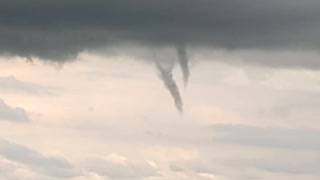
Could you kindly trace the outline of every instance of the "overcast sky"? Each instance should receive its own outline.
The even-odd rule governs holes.
[[[1,0],[0,8],[0,180],[107,180],[111,179],[138,180],[240,180],[254,179],[259,180],[318,180],[320,176],[320,70],[320,55],[318,51],[320,44],[320,1],[316,0],[223,0],[138,0],[134,1],[70,0],[61,1],[45,0]]]

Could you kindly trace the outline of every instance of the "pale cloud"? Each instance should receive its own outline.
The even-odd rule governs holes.
[[[142,179],[155,176],[159,176],[159,175],[156,168],[148,163],[147,161],[137,162],[133,162],[122,156],[115,154],[111,154],[104,158],[102,157],[94,157],[86,159],[83,164],[84,164],[85,169],[110,178],[113,179]]]
[[[32,171],[49,176],[65,178],[78,176],[82,173],[75,169],[72,164],[65,159],[61,157],[49,156],[41,154],[41,153],[22,145],[17,144],[9,142],[5,140],[0,140],[0,155],[5,158],[11,161],[18,163],[27,167]]]
[[[171,105],[170,99],[157,78],[155,68],[131,59],[114,59],[104,60],[103,56],[93,55],[89,53],[82,56],[78,62],[67,64],[59,70],[35,61],[33,65],[18,61],[0,62],[1,77],[8,77],[12,73],[18,81],[29,82],[47,87],[55,87],[56,96],[38,96],[22,93],[6,93],[2,95],[11,109],[13,105],[25,108],[32,119],[31,123],[21,124],[1,122],[0,135],[7,140],[1,140],[0,155],[8,173],[0,172],[9,178],[25,176],[31,179],[58,180],[62,179],[85,180],[126,179],[165,180],[180,179],[184,180],[199,179],[231,180],[246,179],[272,179],[281,180],[305,178],[313,180],[319,178],[319,172],[313,167],[318,167],[319,153],[319,130],[316,116],[318,103],[318,71],[287,69],[278,69],[246,65],[233,65],[217,61],[192,65],[193,71],[189,86],[181,91],[185,99],[185,113],[180,117]],[[21,70],[13,73],[12,64]],[[174,72],[180,79],[182,74]],[[40,113],[39,117],[32,113]],[[95,111],[89,111],[91,106]]]
[[[305,150],[316,151],[320,150],[320,143],[318,142],[319,138],[320,132],[319,130],[307,129],[291,129],[281,128],[263,127],[259,127],[239,125],[214,125],[210,128],[213,132],[218,134],[218,136],[212,138],[213,141],[218,141],[224,143],[226,143],[259,147],[267,147],[295,149],[300,149]]]
[[[10,76],[4,77],[0,77],[0,91],[7,93],[24,93],[36,95],[53,95],[54,88],[50,87],[47,87],[43,86],[28,82],[21,81],[17,79],[16,78],[16,77],[12,75]]]
[[[17,163],[13,162],[1,157],[0,160],[0,171],[1,177],[7,180],[11,179],[16,180],[20,179],[22,177],[26,177],[24,178],[30,180],[35,177],[34,173],[33,173],[29,170],[28,170],[23,166]]]
[[[23,176],[29,179],[33,178],[38,179],[42,178],[47,179],[81,179],[85,178],[92,179],[140,179],[154,176],[158,176],[157,170],[155,166],[151,165],[146,161],[138,162],[130,161],[125,157],[113,153],[105,157],[88,157],[80,164],[72,163],[63,157],[61,157],[54,155],[46,155],[31,148],[26,146],[10,142],[3,139],[0,142],[0,158],[1,156],[0,167],[3,167],[2,177],[8,178],[18,178]]]
[[[4,102],[1,98],[0,101],[0,120],[4,120],[14,122],[25,122],[30,120],[27,113],[26,112],[23,108],[17,107],[12,107]]]

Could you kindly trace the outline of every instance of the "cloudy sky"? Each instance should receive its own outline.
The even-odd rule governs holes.
[[[298,180],[303,179],[316,180],[320,178],[320,73],[320,21],[320,1],[316,0],[223,0],[137,0],[133,1],[117,0],[66,0],[62,1],[44,0],[0,0],[0,179],[9,180],[180,180]]]

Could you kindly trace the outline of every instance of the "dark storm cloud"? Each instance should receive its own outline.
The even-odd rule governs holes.
[[[124,42],[138,42],[144,45],[160,45],[184,43],[190,46],[197,45],[220,47],[229,49],[240,48],[276,48],[280,47],[287,48],[295,47],[304,48],[318,48],[320,44],[320,39],[318,35],[320,31],[320,24],[318,20],[320,16],[320,0],[271,0],[267,1],[261,0],[243,0],[239,1],[231,0],[164,0],[160,1],[148,0],[137,0],[133,1],[119,0],[100,0],[71,0],[65,1],[43,0],[31,0],[27,1],[15,0],[1,0],[0,5],[0,52],[27,57],[35,56],[50,59],[64,59],[74,55],[86,49],[95,49],[103,46],[114,45]]]

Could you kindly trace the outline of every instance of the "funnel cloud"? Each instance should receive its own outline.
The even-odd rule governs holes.
[[[184,85],[186,86],[188,83],[189,78],[190,74],[189,65],[189,60],[186,49],[185,45],[178,45],[177,48],[178,61],[180,65],[181,70],[182,70]]]
[[[155,63],[158,70],[160,74],[159,75],[165,86],[168,90],[173,98],[176,109],[181,113],[183,112],[183,104],[179,89],[175,81],[174,81],[172,73],[173,65],[165,68],[166,67],[161,66],[157,60],[155,60]]]

